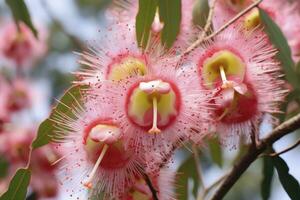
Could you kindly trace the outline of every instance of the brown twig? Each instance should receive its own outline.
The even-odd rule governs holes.
[[[277,127],[265,138],[260,141],[260,143],[256,146],[251,145],[248,151],[244,157],[242,157],[240,161],[235,165],[234,166],[227,177],[218,189],[214,195],[211,199],[212,200],[218,200],[222,199],[233,186],[240,177],[247,169],[251,164],[253,162],[257,159],[257,157],[267,149],[267,147],[272,146],[273,143],[280,139],[284,136],[300,128],[300,114],[299,114],[294,117],[288,120]]]
[[[159,200],[157,194],[157,192],[152,183],[149,177],[146,173],[143,174],[144,178],[144,179],[150,190],[152,194],[153,199],[155,200]]]
[[[285,149],[279,152],[270,154],[269,156],[273,157],[278,156],[285,153],[290,151],[291,150],[295,148],[299,145],[300,145],[300,138],[296,143]]]
[[[263,0],[258,0],[256,1],[248,7],[233,18],[216,31],[206,37],[200,37],[189,47],[187,49],[181,56],[187,55],[188,54],[196,48],[203,42],[209,40],[217,35],[223,31],[236,21],[247,13],[251,10],[259,5]]]
[[[200,34],[197,40],[182,54],[185,55],[187,54],[194,49],[201,43],[205,40],[204,39],[208,32],[212,24],[212,20],[213,18],[215,5],[217,1],[218,0],[213,0],[210,7],[208,17],[206,21],[206,23],[204,29]]]

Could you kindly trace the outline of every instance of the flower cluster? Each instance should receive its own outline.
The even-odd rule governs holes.
[[[2,28],[0,32],[0,56],[5,62],[18,68],[31,67],[37,61],[44,56],[47,50],[46,42],[47,38],[47,32],[42,28],[38,28],[39,34],[38,39],[35,37],[28,27],[27,27],[21,22],[18,27],[12,22],[5,22],[7,23],[1,24]]]
[[[77,103],[70,108],[72,116],[59,112],[54,113],[53,120],[56,126],[57,141],[65,155],[62,160],[65,164],[61,172],[66,190],[75,199],[81,199],[81,193],[90,197],[104,195],[104,199],[122,199],[126,200],[153,199],[152,193],[146,184],[145,173],[151,181],[160,199],[169,200],[176,198],[171,186],[174,181],[174,175],[168,168],[164,168],[176,148],[188,141],[199,145],[205,136],[220,137],[223,144],[235,145],[239,135],[243,135],[247,138],[259,136],[255,134],[263,115],[280,113],[279,107],[287,92],[284,88],[284,81],[280,78],[282,74],[280,64],[275,58],[277,51],[272,45],[262,28],[256,28],[256,10],[247,15],[210,40],[193,50],[190,54],[181,56],[182,51],[187,45],[185,36],[191,35],[194,39],[192,19],[184,14],[181,31],[173,48],[166,50],[159,42],[160,25],[154,24],[152,30],[153,34],[146,49],[139,48],[136,42],[134,18],[137,6],[133,4],[133,9],[115,15],[115,10],[109,12],[111,23],[108,28],[103,31],[101,40],[82,53],[79,63],[83,65],[83,69],[76,72],[77,79],[74,84],[89,87],[82,91],[81,99],[74,99]],[[214,27],[218,27],[247,5],[247,1],[232,1],[220,0],[216,6],[216,14],[213,20]],[[276,10],[270,11],[265,3],[261,5],[268,13],[280,15]],[[290,45],[298,43],[290,39]],[[284,33],[289,35],[290,28]],[[130,19],[125,22],[119,19]],[[290,5],[283,4],[290,9]]]
[[[58,180],[56,176],[57,165],[53,167],[52,163],[58,159],[61,155],[54,145],[49,145],[35,151],[30,155],[30,147],[33,140],[36,136],[37,128],[37,122],[33,115],[33,108],[36,102],[41,100],[41,93],[33,86],[33,82],[27,75],[29,71],[40,58],[45,54],[46,48],[46,35],[43,30],[39,32],[39,40],[36,39],[28,27],[21,23],[19,25],[19,29],[14,22],[5,22],[1,20],[0,43],[1,68],[0,79],[0,149],[1,165],[0,192],[1,196],[6,191],[9,183],[18,168],[24,168],[31,159],[30,167],[33,173],[31,177],[30,188],[38,199],[55,197],[58,193]],[[26,113],[26,119],[21,117]]]

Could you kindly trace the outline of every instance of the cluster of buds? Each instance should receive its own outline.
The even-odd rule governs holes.
[[[153,34],[146,49],[140,49],[136,42],[133,14],[137,8],[136,4],[125,16],[131,20],[120,21],[120,15],[114,17],[114,12],[109,13],[112,23],[102,35],[102,40],[97,44],[90,45],[90,49],[80,54],[81,58],[80,63],[85,67],[76,73],[77,79],[73,84],[89,86],[82,93],[82,97],[71,110],[73,115],[69,116],[64,113],[56,112],[53,120],[57,126],[56,139],[65,155],[62,159],[65,163],[63,170],[63,183],[73,199],[81,199],[81,194],[86,195],[86,190],[91,198],[104,194],[104,199],[122,199],[126,200],[153,199],[153,194],[145,184],[144,175],[148,173],[161,200],[171,200],[175,198],[170,187],[174,181],[161,175],[165,173],[174,177],[171,172],[165,172],[161,169],[168,162],[173,151],[187,141],[197,144],[203,143],[203,138],[207,136],[219,136],[224,144],[234,145],[240,135],[258,137],[255,133],[264,114],[280,113],[279,107],[287,92],[284,88],[280,64],[275,58],[277,52],[262,29],[256,28],[255,10],[201,46],[196,48],[188,55],[178,56],[187,45],[186,40],[181,38],[183,32],[180,33],[173,49],[166,51],[157,38],[160,34]],[[216,15],[213,22],[216,27],[248,5],[246,1],[232,1],[220,0],[216,6]],[[184,13],[182,26],[191,25],[180,30],[192,31],[191,18],[186,22]],[[161,31],[158,25],[153,27],[152,33]],[[166,184],[169,189],[165,192]]]
[[[47,35],[46,31],[42,28],[38,28],[39,35],[37,39],[30,30],[25,24],[21,23],[17,27],[15,23],[11,22],[7,22],[1,25],[2,27],[0,33],[0,55],[5,64],[11,65],[17,68],[32,67],[38,60],[44,56],[47,50],[46,39],[47,41]]]
[[[42,95],[34,87],[29,77],[26,76],[26,70],[30,69],[46,52],[47,48],[46,43],[46,35],[45,30],[39,29],[39,39],[37,39],[26,25],[22,23],[17,24],[11,21],[7,23],[3,18],[1,22],[0,39],[0,56],[1,60],[0,85],[0,153],[1,161],[7,165],[7,170],[1,168],[2,173],[0,181],[0,195],[2,195],[7,189],[11,180],[15,173],[20,168],[24,168],[31,160],[30,168],[33,172],[31,177],[30,188],[37,198],[41,199],[46,198],[54,198],[58,193],[58,180],[56,177],[56,171],[58,167],[51,164],[61,156],[56,148],[52,145],[46,146],[33,152],[30,157],[30,147],[33,140],[36,136],[37,129],[36,119],[32,120],[33,116],[29,116],[25,119],[21,118],[23,114],[32,115],[35,104]]]
[[[10,123],[13,117],[14,116],[24,110],[29,109],[32,107],[35,90],[34,92],[29,82],[29,81],[22,78],[18,78],[10,80],[9,79],[8,81],[6,77],[0,77],[0,87],[1,91],[0,98],[1,98],[0,103],[0,107],[1,111],[0,116],[0,135],[3,130],[6,123]]]

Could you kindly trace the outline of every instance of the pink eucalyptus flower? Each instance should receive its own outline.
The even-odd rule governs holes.
[[[31,31],[27,26],[22,23],[19,24],[20,30],[18,30],[16,26],[13,22],[9,22],[3,25],[2,29],[0,33],[0,54],[4,59],[13,63],[17,67],[32,67],[33,63],[34,63],[43,56],[45,55],[47,49],[46,42],[47,35],[44,29],[38,29],[39,34],[39,38],[37,40]]]
[[[79,63],[85,67],[81,71],[74,73],[77,75],[78,79],[77,83],[90,85],[94,85],[98,82],[105,80],[120,80],[135,74],[142,75],[147,72],[147,68],[148,62],[153,62],[156,56],[149,56],[140,50],[136,42],[135,33],[135,28],[129,24],[120,23],[116,23],[104,32],[100,41],[92,41],[95,43],[100,45],[91,44],[89,50],[80,54],[82,57]],[[102,33],[101,31],[98,32]]]
[[[6,103],[7,108],[10,112],[14,112],[19,111],[23,109],[30,108],[32,105],[33,100],[34,96],[34,92],[30,85],[27,81],[23,79],[18,78],[14,80],[13,80],[11,84],[11,86],[8,97],[9,97],[10,100]]]
[[[126,145],[127,136],[121,126],[119,121],[112,118],[112,109],[108,106],[102,103],[100,99],[95,99],[89,96],[83,97],[84,105],[77,104],[77,108],[71,111],[75,114],[74,118],[66,116],[64,113],[56,112],[54,120],[57,124],[57,142],[61,143],[59,146],[65,154],[62,158],[64,166],[61,172],[61,182],[67,193],[69,193],[71,198],[78,199],[84,198],[85,192],[89,191],[89,196],[93,197],[99,195],[103,192],[106,197],[119,199],[120,195],[124,193],[126,185],[131,185],[134,177],[140,174],[142,159],[136,154],[131,146]]]
[[[0,115],[0,133],[2,132],[4,123],[9,121],[10,117],[10,112],[8,108],[7,109],[7,105],[9,101],[9,96],[10,90],[9,85],[5,79],[0,75],[0,110],[1,110]]]
[[[297,36],[300,31],[300,12],[299,3],[295,2],[293,3],[283,0],[263,0],[259,7],[269,14],[269,15],[277,24],[281,29],[287,39],[292,51],[292,55],[295,62],[298,62],[300,59],[300,38]],[[221,0],[217,1],[213,23],[215,28],[219,28],[252,3],[252,0],[241,0],[237,1],[227,0]],[[242,18],[239,22],[245,26],[245,28],[252,29],[260,24],[259,12],[257,8],[255,8]]]
[[[112,106],[112,118],[119,122],[120,126],[126,135],[130,140],[138,151],[142,148],[145,152],[156,151],[165,154],[171,145],[180,140],[190,138],[195,134],[202,135],[208,131],[207,124],[209,124],[209,114],[210,109],[208,106],[209,94],[200,87],[196,71],[192,69],[187,69],[183,67],[176,68],[178,60],[174,55],[166,55],[158,57],[156,65],[150,65],[146,74],[142,76],[132,76],[119,81],[111,80],[100,83],[89,92],[95,95],[99,100],[107,103]]]
[[[246,136],[250,136],[251,131],[258,126],[258,122],[264,113],[280,113],[279,106],[284,99],[286,91],[283,89],[284,83],[279,77],[281,76],[280,65],[274,58],[276,51],[268,41],[267,35],[260,31],[245,34],[245,31],[235,27],[230,28],[214,38],[214,39],[193,52],[190,58],[198,69],[198,75],[201,80],[199,84],[215,92],[214,97],[211,102],[215,105],[215,117],[217,128],[217,132],[222,137],[223,141],[229,136],[235,136],[241,134],[246,134]]]

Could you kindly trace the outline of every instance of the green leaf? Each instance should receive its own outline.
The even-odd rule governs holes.
[[[8,173],[9,163],[6,159],[6,158],[1,155],[0,158],[0,178],[4,178],[6,177]]]
[[[191,178],[193,180],[194,184],[193,193],[195,197],[196,197],[198,190],[200,182],[199,182],[196,171],[198,171],[197,170],[193,156],[191,156],[183,162],[179,168],[177,172],[179,174],[178,185],[177,190],[178,200],[185,200],[189,199],[188,196],[189,187],[188,186],[188,180]]]
[[[265,156],[263,159],[263,177],[261,185],[261,195],[263,200],[268,200],[270,196],[271,188],[272,181],[274,173],[274,168],[271,157]]]
[[[166,45],[167,49],[168,48],[172,47],[173,43],[175,42],[176,38],[179,33],[180,29],[181,17],[181,0],[159,0],[159,12],[160,20],[164,25],[161,35],[162,44]]]
[[[19,169],[11,181],[8,189],[0,198],[0,200],[25,200],[27,192],[27,188],[30,182],[31,175],[31,171],[28,169]]]
[[[216,137],[212,137],[214,138],[210,138],[207,142],[209,147],[210,152],[213,162],[214,162],[220,167],[224,166],[223,165],[223,157],[221,145],[220,146],[219,139]]]
[[[203,28],[204,28],[205,24],[206,24],[207,18],[209,14],[209,5],[208,0],[197,0],[197,1],[193,9],[193,22],[194,24],[199,26]]]
[[[279,51],[277,55],[278,60],[282,63],[283,69],[284,70],[286,79],[296,88],[300,88],[300,80],[294,70],[295,65],[292,59],[291,51],[286,39],[284,35],[280,29],[276,24],[266,13],[266,12],[260,9],[260,13],[261,19],[263,23],[270,40],[273,44]]]
[[[300,74],[300,62],[299,63],[298,62],[296,66],[296,70],[298,77]]]
[[[279,179],[283,187],[289,196],[292,200],[299,200],[300,198],[300,186],[298,181],[290,174],[289,173],[289,168],[285,161],[281,158],[278,156],[274,157],[273,156],[272,162],[273,160],[273,164],[275,167],[279,176]]]
[[[136,35],[138,43],[139,46],[145,48],[147,46],[150,34],[151,28],[155,15],[158,4],[158,0],[139,0],[139,8],[138,13],[136,17]]]
[[[25,23],[31,30],[36,38],[37,38],[38,34],[37,31],[34,26],[31,20],[30,14],[26,5],[24,1],[25,0],[6,0],[6,4],[10,7],[11,11],[16,22],[19,23],[19,21],[21,21]]]
[[[53,139],[56,137],[55,132],[56,129],[55,124],[51,119],[53,119],[55,113],[58,112],[63,113],[68,116],[72,118],[76,117],[75,116],[72,111],[74,107],[78,106],[78,103],[82,104],[81,99],[81,91],[87,88],[87,86],[82,86],[79,85],[71,87],[69,90],[68,89],[61,99],[55,108],[53,108],[52,112],[49,118],[42,122],[38,130],[38,134],[36,138],[33,142],[32,145],[33,149],[35,149],[42,146],[47,144]]]

